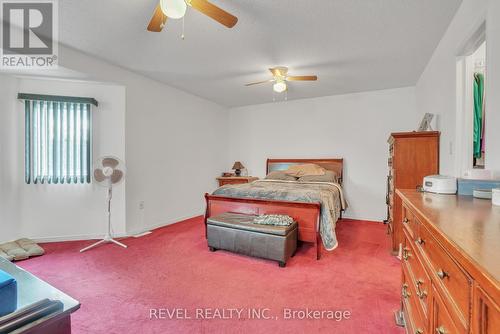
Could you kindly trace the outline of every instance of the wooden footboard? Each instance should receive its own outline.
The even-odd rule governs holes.
[[[207,206],[206,205],[205,224],[208,218],[225,212],[229,212],[258,215],[267,214],[281,214],[291,216],[298,224],[298,238],[300,241],[313,243],[316,248],[316,258],[320,259],[320,246],[321,242],[318,229],[318,224],[320,216],[320,203],[315,203],[297,202],[277,200],[269,200],[246,198],[237,198],[206,194],[205,195]]]

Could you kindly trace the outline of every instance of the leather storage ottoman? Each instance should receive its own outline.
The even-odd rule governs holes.
[[[255,224],[252,222],[255,216],[251,215],[235,213],[225,213],[211,217],[207,219],[207,237],[209,249],[213,251],[220,249],[255,257],[278,261],[281,268],[285,267],[287,260],[294,255],[297,245],[297,240],[298,226],[296,222],[289,226],[280,226]]]

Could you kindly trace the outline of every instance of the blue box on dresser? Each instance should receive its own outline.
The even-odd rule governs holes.
[[[4,271],[0,270],[0,317],[15,311],[17,308],[17,283],[15,279],[10,275]]]
[[[463,195],[472,196],[474,190],[484,189],[485,190],[490,190],[494,188],[500,188],[500,180],[487,180],[467,179],[458,179],[458,194]]]

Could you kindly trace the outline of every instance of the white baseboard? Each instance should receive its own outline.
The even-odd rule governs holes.
[[[343,219],[347,219],[364,221],[379,222],[383,223],[383,220],[386,218],[380,219],[379,219],[372,217],[363,217],[346,215],[345,212],[342,216]]]
[[[136,234],[130,235],[135,238],[139,238],[150,234],[153,232],[150,231],[145,231],[139,234]]]
[[[198,217],[204,215],[204,213],[205,212],[197,214],[184,216],[176,218],[171,220],[165,221],[161,221],[151,225],[147,226],[146,229],[136,230],[129,231],[129,235],[134,236],[132,235],[137,235],[143,233],[147,231],[150,231],[170,225],[174,224],[190,219]]]
[[[130,231],[127,233],[123,233],[113,234],[113,237],[118,238],[122,238],[141,234],[145,232],[150,231],[170,225],[174,224],[190,219],[201,216],[205,213],[199,213],[199,214],[184,216],[174,219],[167,221],[159,222],[146,227],[146,230],[142,229],[140,230]],[[34,241],[40,243],[59,242],[68,241],[91,240],[101,239],[103,236],[103,234],[90,234],[86,235],[74,235],[64,236],[42,237],[36,237],[30,238]],[[382,220],[378,220],[373,218],[363,218],[357,217],[343,216],[343,218],[355,220],[371,221],[378,222],[382,222]]]
[[[71,241],[94,240],[101,239],[104,234],[84,234],[80,235],[57,236],[43,237],[31,237],[31,239],[38,243],[45,243],[56,242]],[[170,225],[203,215],[202,213],[198,214],[181,217],[171,220],[164,222],[159,222],[150,226],[146,226],[146,230],[141,229],[141,230],[130,231],[127,233],[114,233],[113,236],[115,238],[123,238],[127,237],[141,234],[148,231],[157,229],[166,226]]]
[[[38,243],[60,242],[67,241],[95,240],[100,239],[105,235],[103,234],[91,234],[87,235],[75,235],[63,236],[41,237],[33,237],[29,239],[31,239]],[[125,233],[114,233],[113,236],[115,238],[123,238],[129,236]]]

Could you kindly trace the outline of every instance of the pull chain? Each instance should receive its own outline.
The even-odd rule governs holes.
[[[184,40],[185,38],[184,32],[185,30],[185,21],[184,17],[186,16],[183,16],[182,19],[182,30],[181,39]]]

